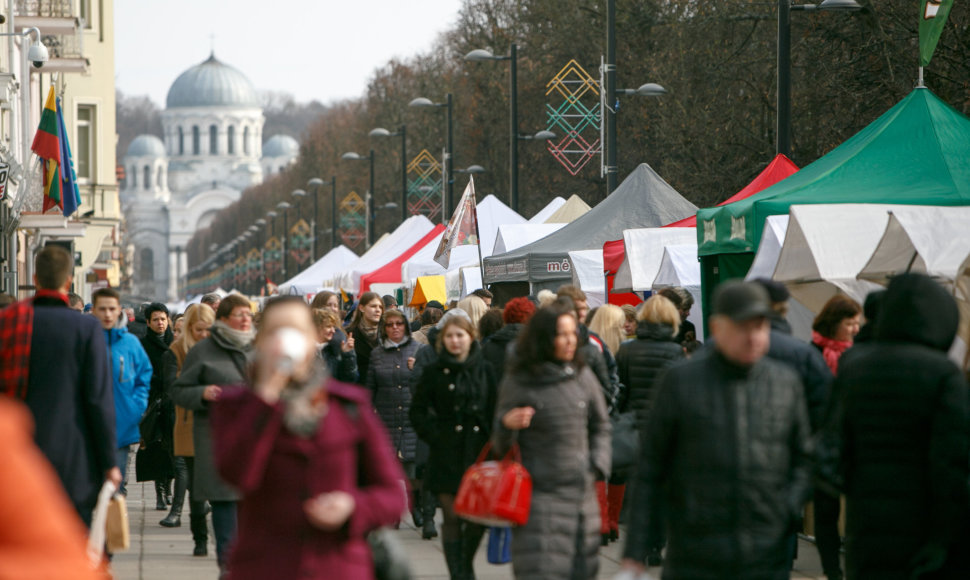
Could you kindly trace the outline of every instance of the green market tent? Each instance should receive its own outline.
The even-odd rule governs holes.
[[[781,182],[750,197],[728,205],[700,210],[697,214],[698,255],[701,259],[706,294],[721,280],[744,276],[753,259],[767,216],[788,213],[789,206],[796,204],[867,203],[949,206],[970,205],[970,120],[949,106],[926,88],[918,88],[864,129],[835,149]]]

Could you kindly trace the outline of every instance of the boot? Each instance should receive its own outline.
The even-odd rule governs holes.
[[[208,531],[206,521],[205,501],[193,502],[190,501],[190,527],[194,541],[194,545],[193,556],[207,556],[207,551]]]
[[[166,481],[164,496],[167,505],[172,505],[173,501],[172,484],[172,480],[170,479]]]
[[[463,580],[462,551],[462,539],[456,540],[444,540],[442,544],[446,562],[451,580]]]
[[[485,527],[480,525],[465,522],[463,526],[462,531],[462,562],[463,580],[475,580],[474,567],[474,558],[480,544],[485,531]]]
[[[613,484],[607,485],[608,514],[610,541],[618,541],[618,531],[620,515],[624,498],[626,485],[624,484],[617,485]]]
[[[193,556],[200,557],[204,557],[208,555],[207,548],[207,541],[200,541],[196,540],[194,544]]]
[[[421,493],[421,510],[423,519],[422,534],[422,539],[429,540],[439,536],[435,525],[436,501],[434,494],[429,491],[423,490]]]
[[[156,511],[164,511],[168,509],[168,505],[165,500],[165,483],[160,481],[155,481],[156,503]]]
[[[609,510],[607,492],[607,485],[605,481],[596,481],[594,484],[598,503],[600,510],[600,531],[601,537],[605,538],[606,546],[609,542],[609,533],[610,529],[608,512]]]
[[[174,496],[171,505],[170,514],[159,523],[164,527],[181,527],[180,517],[184,503],[187,485],[187,475],[182,458],[177,458],[176,463],[176,473],[174,489]]]
[[[409,498],[409,507],[414,525],[419,528],[424,525],[424,520],[421,502],[422,498],[420,492],[412,489],[409,493],[408,500]]]

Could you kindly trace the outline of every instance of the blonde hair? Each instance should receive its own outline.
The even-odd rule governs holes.
[[[610,304],[605,304],[597,309],[589,325],[589,329],[596,333],[613,354],[617,353],[621,343],[625,338],[625,334],[623,326],[626,321],[626,315],[623,310],[618,306]]]
[[[557,299],[557,295],[549,289],[543,289],[538,292],[537,296],[538,306],[540,308],[547,306],[551,304]]]
[[[336,315],[331,310],[324,308],[313,308],[312,311],[313,320],[315,327],[319,330],[326,327],[330,327],[339,328],[339,321]]]
[[[667,324],[673,328],[672,336],[676,336],[679,329],[681,320],[679,312],[677,308],[671,300],[659,294],[655,294],[646,300],[640,308],[638,315],[638,321],[659,324]]]
[[[489,310],[483,299],[473,294],[470,294],[458,302],[456,307],[466,312],[470,317],[473,328],[477,328],[481,317]]]
[[[201,304],[191,304],[185,312],[183,317],[184,321],[182,335],[172,343],[170,348],[175,355],[179,371],[187,353],[196,343],[192,333],[192,328],[196,323],[201,321],[206,323],[211,327],[215,320],[215,311],[207,305]]]

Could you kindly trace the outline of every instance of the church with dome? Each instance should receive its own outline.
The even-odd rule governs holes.
[[[125,182],[120,194],[126,218],[128,245],[131,250],[131,291],[134,296],[147,300],[177,300],[179,280],[187,274],[186,246],[196,231],[208,227],[217,212],[239,199],[244,189],[262,182],[264,176],[281,171],[297,159],[300,144],[290,136],[275,135],[263,142],[264,117],[256,90],[244,73],[218,60],[213,54],[205,61],[183,72],[170,87],[162,117],[164,140],[152,135],[140,135],[131,142],[124,158]]]

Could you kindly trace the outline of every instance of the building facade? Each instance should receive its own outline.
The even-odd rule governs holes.
[[[213,53],[208,59],[182,73],[170,87],[162,116],[163,138],[143,134],[132,141],[124,159],[125,183],[122,193],[132,267],[129,272],[131,292],[134,297],[146,300],[175,300],[180,297],[179,283],[187,273],[186,246],[196,231],[208,227],[218,211],[238,200],[245,189],[262,181],[264,176],[263,114],[255,88],[244,73],[218,60]],[[284,167],[296,160],[300,146],[290,137],[276,136],[267,143],[274,167]],[[290,147],[281,153],[280,140],[297,147]]]

